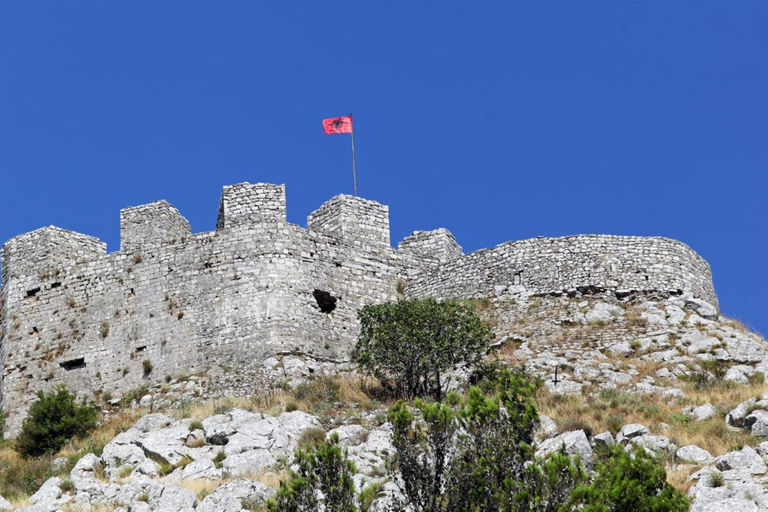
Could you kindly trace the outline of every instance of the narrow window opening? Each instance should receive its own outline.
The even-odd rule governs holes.
[[[335,310],[337,302],[337,298],[332,296],[329,292],[321,290],[316,289],[313,291],[313,295],[319,307],[321,312],[326,313],[330,313]]]
[[[135,349],[135,352],[138,353],[142,352],[146,350],[146,346],[140,346]]]
[[[29,290],[27,290],[26,295],[27,299],[28,298],[36,297],[41,290],[40,286]]]
[[[86,367],[85,359],[81,357],[82,358],[77,358],[59,363],[61,367],[68,371],[84,368]]]
[[[51,289],[55,289],[60,287],[61,286],[61,282],[55,282],[51,284]]]

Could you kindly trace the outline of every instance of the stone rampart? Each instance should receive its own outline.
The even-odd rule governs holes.
[[[275,355],[301,354],[325,361],[347,362],[359,328],[357,312],[363,305],[394,300],[402,296],[470,297],[530,291],[535,293],[566,292],[595,289],[617,292],[638,290],[687,291],[716,304],[708,264],[682,243],[660,238],[592,236],[523,240],[466,255],[446,229],[414,233],[393,249],[390,244],[388,206],[349,195],[336,196],[310,215],[305,228],[286,222],[285,190],[282,185],[244,183],[223,188],[216,231],[192,234],[188,222],[165,200],[121,211],[121,250],[108,254],[100,240],[50,226],[8,240],[2,248],[2,301],[0,305],[0,366],[0,408],[9,413],[8,432],[16,432],[37,391],[64,384],[84,399],[107,393],[116,398],[134,388],[172,376],[220,368],[251,370]]]
[[[537,238],[505,243],[493,248],[481,250],[453,260],[424,272],[412,282],[405,293],[410,297],[476,297],[521,292],[540,294],[570,294],[608,291],[620,294],[639,292],[681,293],[686,291],[715,305],[717,300],[708,263],[686,245],[674,240],[658,237],[640,237],[597,235],[577,235],[557,238]]]

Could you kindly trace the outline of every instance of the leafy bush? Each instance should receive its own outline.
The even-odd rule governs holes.
[[[438,400],[442,399],[441,379],[446,372],[460,365],[472,367],[479,363],[487,351],[493,335],[491,331],[467,305],[455,300],[441,302],[431,299],[402,301],[364,307],[359,313],[361,331],[353,355],[363,372],[377,378],[400,398],[407,399],[422,396],[431,396]]]
[[[688,510],[689,501],[684,494],[667,483],[665,468],[640,446],[631,455],[624,451],[621,446],[615,446],[607,455],[598,462],[595,477],[591,483],[578,485],[572,495],[570,503],[573,507],[584,512],[607,512],[619,510],[645,512],[680,512]]]
[[[42,391],[38,392],[38,400],[31,408],[28,416],[23,422],[21,431],[16,441],[16,449],[23,457],[36,457],[44,454],[58,452],[72,437],[82,437],[96,426],[97,414],[95,408],[75,403],[75,397],[63,386],[59,386],[56,391],[49,394]]]
[[[268,502],[268,509],[273,512],[313,512],[321,508],[320,501],[322,501],[326,512],[353,512],[358,511],[354,489],[353,475],[357,472],[354,464],[348,460],[345,452],[339,444],[338,435],[333,434],[329,440],[307,450],[298,449],[296,453],[296,462],[299,467],[298,472],[291,472],[291,478],[287,481],[281,481],[276,497]],[[323,499],[318,500],[318,490],[322,493]]]
[[[539,383],[521,372],[505,370],[498,376],[492,393],[486,395],[477,387],[470,388],[466,399],[451,393],[446,403],[428,403],[419,399],[415,403],[416,415],[401,401],[390,409],[389,418],[393,425],[393,444],[396,451],[388,467],[392,481],[401,481],[405,502],[397,504],[398,509],[411,509],[418,512],[435,512],[459,510],[555,511],[567,501],[571,489],[586,478],[581,464],[560,453],[543,462],[534,460],[533,434],[539,419],[532,400]]]

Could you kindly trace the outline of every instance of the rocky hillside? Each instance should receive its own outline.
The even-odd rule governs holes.
[[[712,305],[689,297],[608,297],[602,295],[573,297],[518,296],[475,300],[475,308],[496,330],[498,349],[493,357],[508,365],[522,365],[544,381],[536,401],[541,415],[537,455],[544,457],[564,446],[567,453],[578,454],[589,465],[598,446],[622,444],[628,452],[641,445],[666,465],[668,480],[693,498],[692,511],[736,510],[749,511],[768,510],[768,383],[768,343],[739,323],[720,316]],[[336,432],[357,467],[356,489],[370,488],[370,511],[383,510],[399,490],[386,476],[384,464],[392,449],[386,411],[391,404],[374,384],[351,373],[328,378],[332,366],[298,356],[266,361],[259,378],[232,381],[227,375],[181,377],[121,398],[98,396],[105,421],[89,439],[74,441],[53,459],[22,461],[7,445],[0,453],[0,490],[10,502],[0,499],[0,509],[28,510],[215,511],[260,510],[292,466],[294,449]],[[464,380],[460,371],[446,385],[460,389]]]

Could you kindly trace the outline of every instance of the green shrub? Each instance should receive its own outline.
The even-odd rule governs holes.
[[[0,457],[0,494],[9,500],[14,500],[30,496],[38,490],[50,477],[54,476],[53,472],[50,467],[50,459],[46,458],[42,458],[26,460],[21,463],[17,463]]]
[[[333,434],[329,440],[307,450],[298,449],[295,458],[299,468],[297,473],[292,471],[289,481],[281,481],[279,489],[274,499],[268,502],[268,509],[272,512],[308,512],[320,509],[321,501],[325,512],[354,512],[358,510],[354,487],[353,476],[356,471],[354,464],[348,460],[346,453],[339,444],[338,435]],[[320,500],[318,490],[322,496]]]
[[[203,423],[199,420],[194,420],[190,423],[189,428],[190,431],[199,430],[203,430],[204,428]]]
[[[596,465],[596,475],[591,483],[578,485],[571,496],[570,504],[573,508],[586,512],[635,511],[682,512],[688,510],[689,501],[684,494],[668,484],[664,467],[640,446],[631,455],[624,451],[621,446],[615,446]]]
[[[102,322],[100,325],[99,332],[100,330],[100,335],[102,338],[106,338],[109,334],[110,328],[109,324],[106,322]]]
[[[441,381],[445,373],[461,365],[472,368],[480,362],[488,350],[493,335],[489,327],[485,325],[469,306],[455,300],[437,301],[433,298],[421,300],[410,300],[363,307],[359,314],[361,331],[352,356],[360,366],[361,371],[378,379],[397,396],[404,399],[428,395],[440,401],[443,395]]]
[[[23,457],[36,456],[58,452],[72,437],[82,437],[96,426],[97,414],[95,408],[75,403],[75,397],[63,386],[58,386],[55,392],[48,394],[42,391],[38,392],[38,400],[31,408],[28,416],[23,422],[21,431],[16,441],[16,449]]]
[[[142,361],[143,372],[144,370],[144,375],[148,375],[152,372],[153,366],[150,360],[146,359]]]
[[[360,507],[360,512],[368,512],[370,511],[374,501],[381,496],[383,492],[382,485],[378,483],[372,483],[361,491],[359,495]]]
[[[725,485],[725,481],[722,473],[718,472],[713,472],[709,474],[708,486],[714,488],[721,487]]]
[[[505,370],[498,377],[493,390],[486,394],[477,387],[471,387],[466,398],[451,393],[445,403],[428,403],[419,399],[415,403],[416,415],[401,401],[390,409],[389,418],[393,425],[393,442],[395,453],[388,467],[388,473],[393,480],[402,474],[404,500],[396,505],[397,510],[410,509],[421,512],[437,512],[461,510],[538,511],[556,511],[568,499],[570,490],[586,478],[581,464],[560,452],[545,461],[534,460],[533,434],[538,422],[538,416],[532,400],[539,383],[521,372]]]

